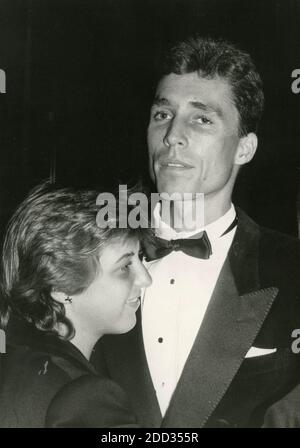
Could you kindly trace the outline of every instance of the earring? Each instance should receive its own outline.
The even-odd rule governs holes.
[[[71,298],[68,296],[65,300],[65,302],[72,303],[72,298]]]

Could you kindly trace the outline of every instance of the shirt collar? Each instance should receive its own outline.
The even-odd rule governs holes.
[[[210,241],[214,240],[220,237],[228,228],[234,220],[236,216],[236,211],[234,206],[231,202],[231,208],[222,216],[215,221],[203,227],[200,227],[191,231],[187,231],[177,232],[167,224],[161,220],[160,209],[161,211],[161,204],[159,201],[154,208],[153,214],[155,229],[156,236],[169,240],[171,239],[188,238],[200,232],[205,230],[207,234]]]

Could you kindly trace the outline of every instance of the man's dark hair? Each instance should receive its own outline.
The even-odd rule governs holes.
[[[174,46],[166,53],[160,69],[159,78],[172,73],[180,75],[191,73],[197,71],[199,76],[210,79],[218,76],[223,78],[228,81],[232,89],[234,102],[239,114],[240,119],[239,128],[239,135],[244,136],[251,132],[256,132],[263,109],[264,101],[264,97],[261,78],[249,54],[240,50],[234,45],[224,40],[218,40],[210,38],[194,37],[181,42]]]

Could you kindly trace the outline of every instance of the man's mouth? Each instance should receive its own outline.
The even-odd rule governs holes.
[[[193,168],[191,165],[185,162],[177,160],[166,160],[162,162],[161,161],[161,166],[165,168],[169,168],[184,169],[188,169]]]

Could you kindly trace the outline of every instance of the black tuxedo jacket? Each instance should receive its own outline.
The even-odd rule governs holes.
[[[238,225],[232,245],[219,277],[203,321],[165,416],[162,418],[149,371],[143,345],[140,314],[135,328],[129,334],[103,337],[99,342],[94,355],[94,361],[100,369],[120,384],[130,397],[132,405],[142,427],[178,427],[183,428],[216,427],[258,427],[262,425],[266,409],[292,389],[300,381],[300,356],[293,353],[291,349],[293,340],[291,334],[295,328],[300,328],[300,284],[299,280],[300,252],[298,240],[258,226],[242,211],[238,209]],[[245,357],[251,347],[278,350],[265,356]]]

